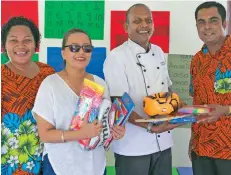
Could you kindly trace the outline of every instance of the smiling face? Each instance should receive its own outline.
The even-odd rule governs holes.
[[[65,46],[69,46],[70,47],[65,47],[62,51],[62,55],[68,65],[76,69],[85,69],[89,63],[90,61],[91,56],[91,52],[86,52],[84,52],[84,49],[82,47],[79,49],[75,49],[79,46],[85,46],[83,47],[88,48],[92,46],[89,38],[86,34],[79,32],[77,32],[69,35],[65,44]],[[74,49],[72,50],[70,45],[74,46]]]
[[[32,57],[35,51],[35,42],[31,31],[30,28],[27,27],[22,25],[17,25],[19,26],[14,26],[10,29],[8,34],[6,40],[5,48],[8,56],[13,63],[18,64],[22,64],[20,65],[26,64],[31,61],[32,61]]]
[[[148,44],[150,39],[153,34],[154,29],[154,25],[151,12],[147,7],[143,6],[134,6],[130,11],[128,15],[128,19],[126,24],[125,27],[125,31],[127,32],[130,39],[138,44],[143,47],[147,45]]]
[[[200,10],[199,11],[197,17],[197,26],[198,34],[200,38],[206,45],[219,43],[225,36],[226,21],[225,20],[222,24],[222,19],[216,7],[213,7],[209,8],[204,8]]]

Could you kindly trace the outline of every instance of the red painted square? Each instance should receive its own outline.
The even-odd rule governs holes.
[[[1,26],[7,22],[10,18],[17,16],[23,16],[30,19],[38,26],[38,2],[37,0],[29,1],[7,1],[3,0],[2,2],[1,0]]]
[[[11,17],[18,16],[22,16],[26,17],[30,19],[38,26],[38,1],[34,0],[32,1],[1,1],[1,26],[8,21]]]

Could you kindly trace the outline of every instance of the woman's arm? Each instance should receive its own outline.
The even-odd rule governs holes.
[[[79,131],[65,131],[56,129],[55,127],[45,120],[40,116],[36,114],[35,113],[36,122],[37,120],[38,131],[41,141],[45,143],[60,143],[64,142],[80,140],[88,138],[92,138],[99,135],[102,129],[102,124],[98,123],[95,121],[91,123],[87,123],[86,119]]]

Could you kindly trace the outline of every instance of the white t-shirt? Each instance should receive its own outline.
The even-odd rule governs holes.
[[[128,40],[121,45],[110,52],[105,61],[104,66],[104,73],[106,82],[109,88],[110,96],[121,96],[125,92],[127,92],[135,103],[135,107],[134,111],[138,113],[141,117],[147,117],[143,110],[143,97],[149,95],[160,92],[167,92],[169,87],[172,83],[169,77],[166,59],[165,60],[164,54],[160,47],[151,44],[150,52],[146,53],[145,49],[140,46],[132,41]],[[171,131],[164,132],[160,134],[150,133],[147,132],[146,129],[139,127],[130,123],[126,123],[126,129],[125,136],[121,139],[113,142],[112,147],[112,151],[121,155],[130,156],[134,156],[145,155],[153,153],[164,150],[171,147],[173,145]]]
[[[35,102],[32,112],[37,114],[51,124],[57,129],[64,130],[69,130],[71,122],[77,103],[78,97],[66,83],[58,74],[54,74],[47,77],[42,83],[38,91]],[[81,149],[77,141],[61,143],[44,143],[45,151],[48,155],[51,164],[54,170],[57,175],[103,175],[106,164],[104,152],[104,147],[98,147],[91,151],[86,151]],[[105,88],[104,98],[110,99],[107,86],[105,82],[100,78],[96,76],[93,76],[96,83],[102,84]]]

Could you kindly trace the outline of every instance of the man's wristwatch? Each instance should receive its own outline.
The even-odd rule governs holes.
[[[147,128],[147,132],[152,133],[152,129],[151,131],[153,124],[152,122],[149,122]]]

